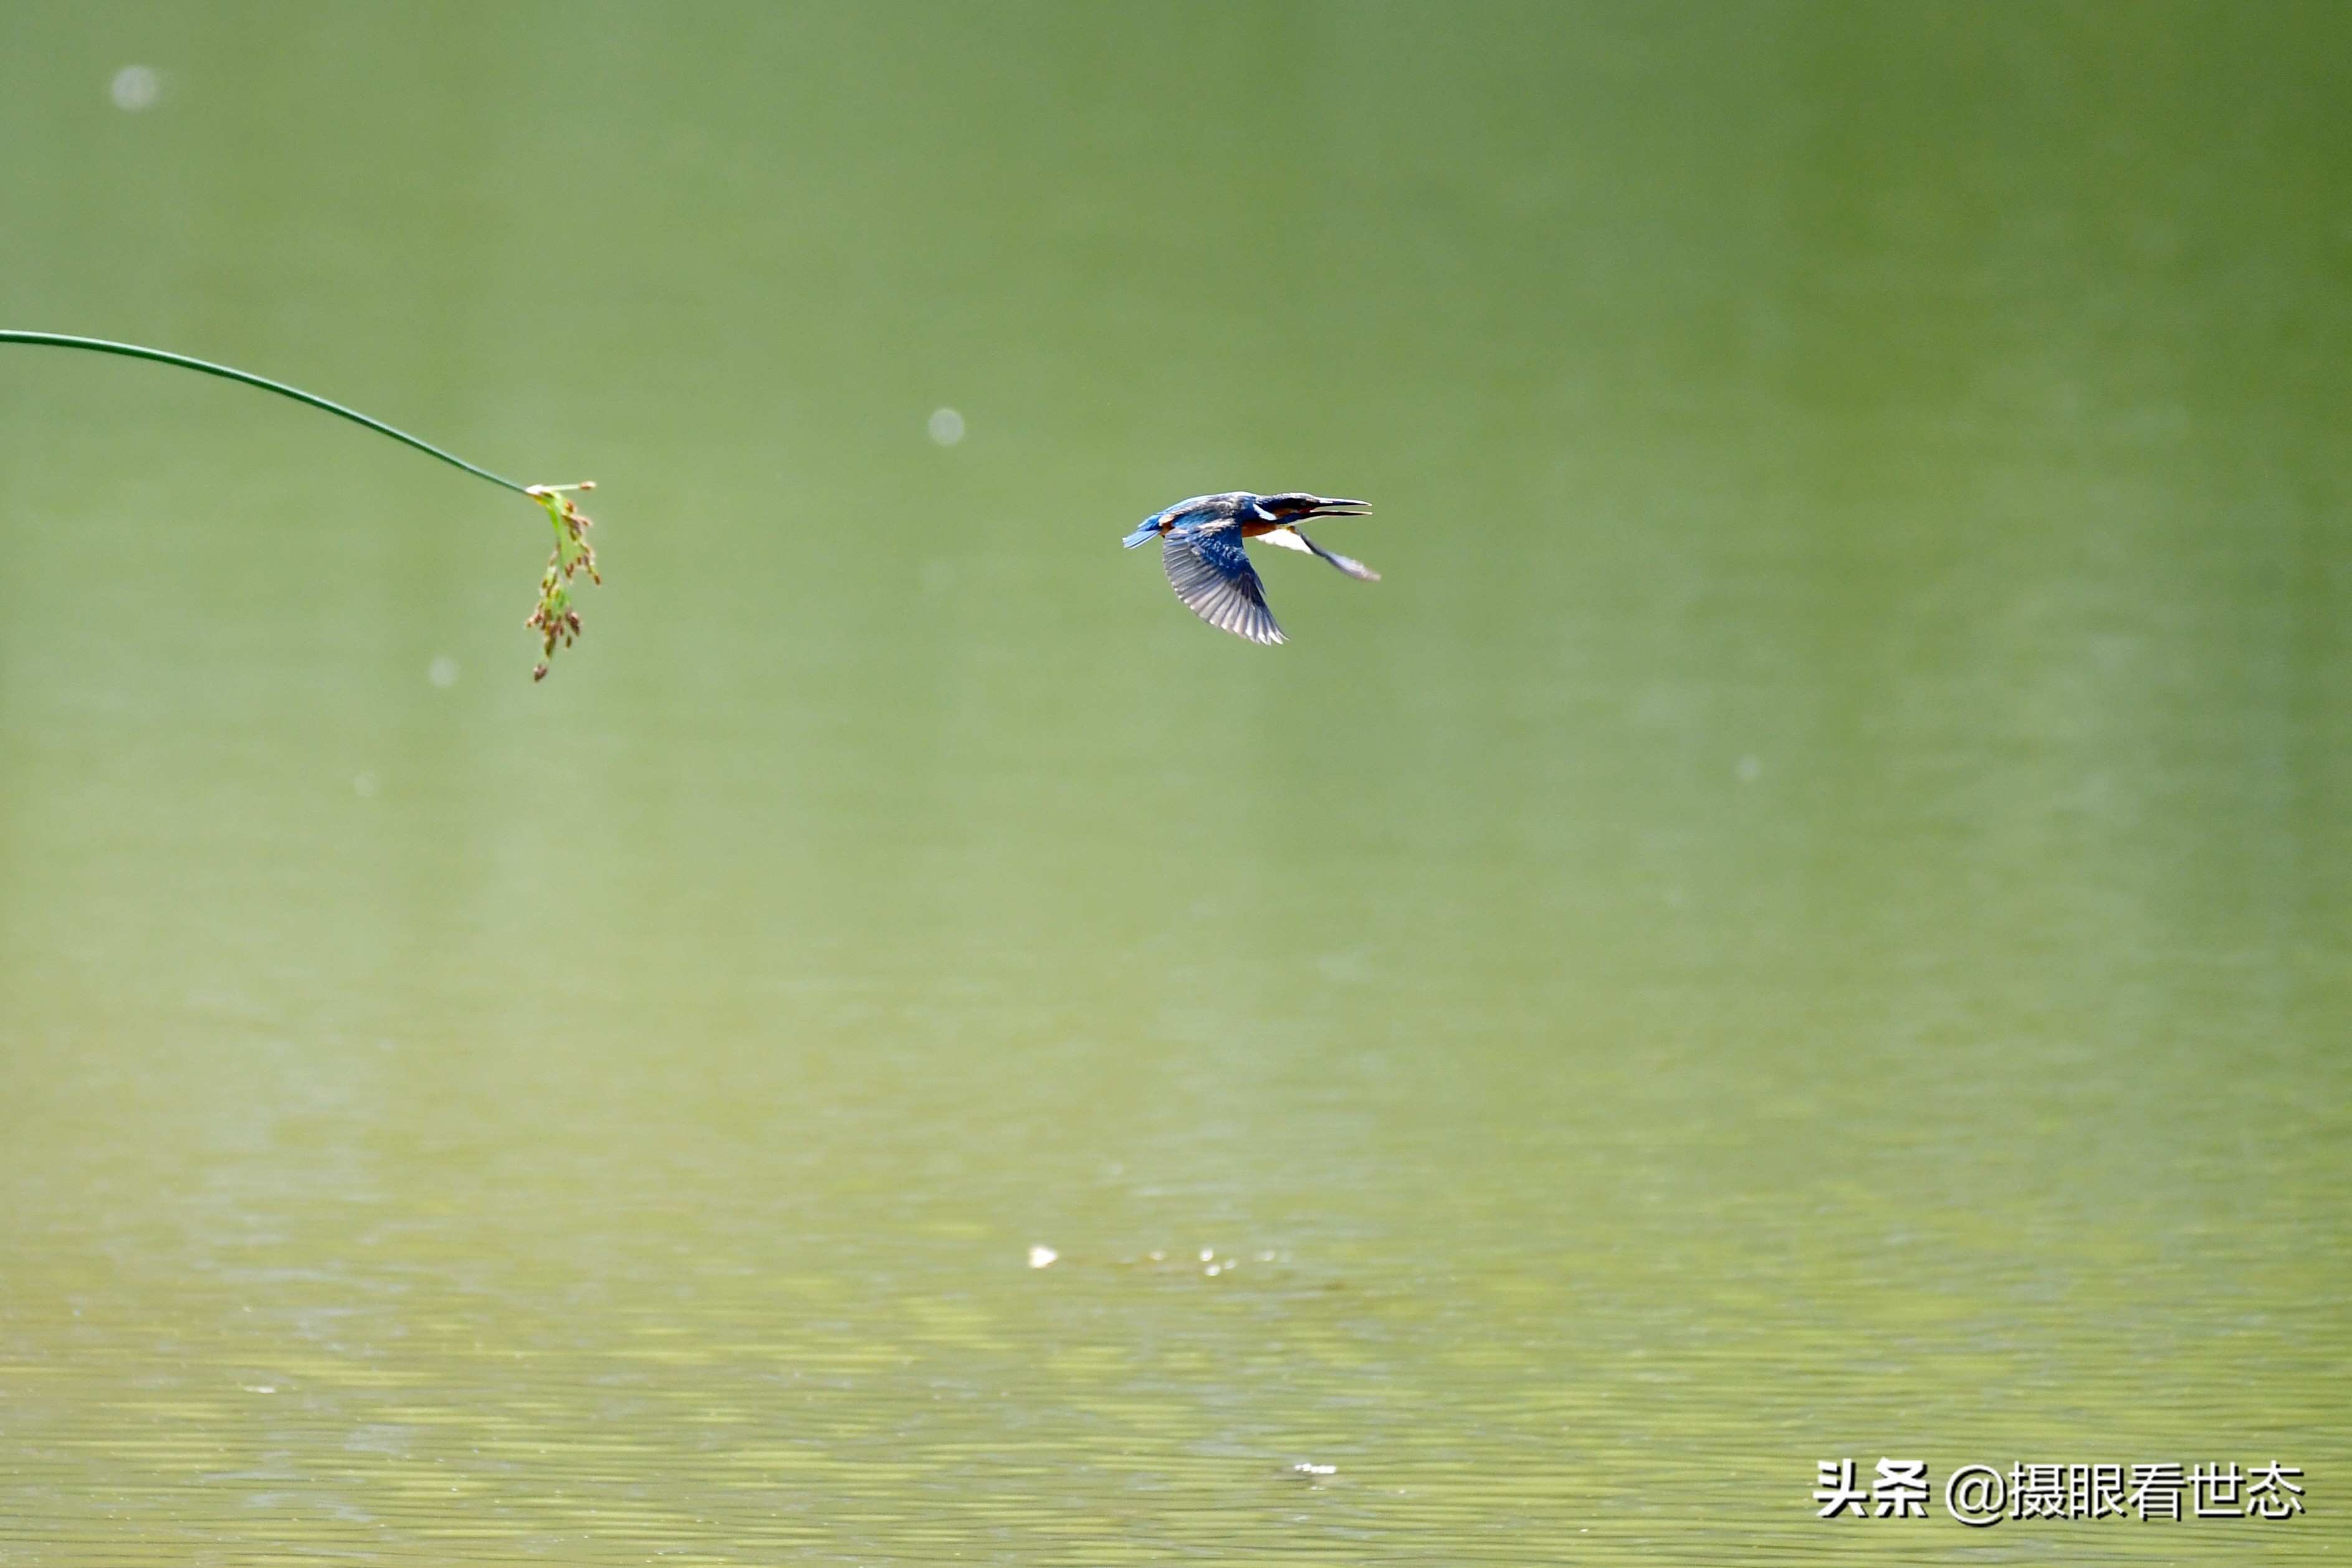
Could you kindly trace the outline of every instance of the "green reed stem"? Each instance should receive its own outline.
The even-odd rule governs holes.
[[[292,386],[231,367],[152,348],[110,341],[53,333],[0,329],[0,342],[83,350],[157,362],[232,380],[298,401],[362,426],[478,477],[519,493],[532,494],[532,489],[475,465],[419,438],[348,407]]]

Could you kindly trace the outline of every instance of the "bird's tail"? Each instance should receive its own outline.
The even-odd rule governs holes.
[[[1140,525],[1122,541],[1123,548],[1132,549],[1159,537],[1160,533],[1160,519],[1154,518]]]

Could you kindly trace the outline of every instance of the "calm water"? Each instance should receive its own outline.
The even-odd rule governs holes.
[[[721,8],[16,5],[0,12],[0,324],[144,340],[292,379],[532,480],[594,477],[608,582],[544,686],[522,628],[547,532],[530,506],[306,410],[152,365],[0,348],[0,1563],[500,1563],[2326,1562],[2352,1548],[2352,14],[2336,6]],[[2310,1514],[2282,1523],[1815,1521],[1817,1462],[1967,1464],[2276,1461],[2305,1469]],[[1176,497],[1234,486],[1370,497],[1378,513],[1322,532],[1386,574],[1373,587],[1280,554],[1264,568],[1292,645],[1262,650],[1202,627],[1119,533]],[[127,65],[158,73],[143,110],[110,94]]]

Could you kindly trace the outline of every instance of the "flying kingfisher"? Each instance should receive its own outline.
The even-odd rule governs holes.
[[[1244,491],[1192,498],[1150,517],[1122,541],[1129,550],[1158,537],[1162,541],[1163,566],[1178,597],[1207,623],[1265,646],[1286,641],[1266,605],[1261,583],[1242,542],[1249,537],[1318,557],[1360,581],[1379,581],[1379,574],[1357,561],[1321,548],[1298,531],[1296,522],[1306,518],[1361,515],[1370,511],[1368,503],[1295,492],[1261,496]]]

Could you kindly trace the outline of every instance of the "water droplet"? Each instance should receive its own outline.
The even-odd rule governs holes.
[[[146,66],[133,65],[121,68],[111,80],[110,95],[117,107],[126,111],[135,112],[152,107],[160,93],[160,79],[155,71]]]
[[[1034,1269],[1044,1269],[1057,1260],[1059,1255],[1053,1247],[1036,1244],[1028,1250],[1028,1265]]]
[[[427,672],[429,680],[435,687],[446,689],[455,685],[459,677],[460,668],[457,661],[452,657],[442,655],[432,658]]]
[[[362,798],[373,798],[379,793],[379,782],[373,771],[362,771],[354,777],[352,786],[356,794]]]
[[[1760,773],[1762,765],[1759,757],[1750,754],[1740,757],[1736,767],[1737,777],[1743,783],[1753,783]]]
[[[928,432],[933,441],[941,447],[950,447],[959,443],[965,435],[965,421],[958,411],[950,407],[940,407],[931,415],[928,423]]]

